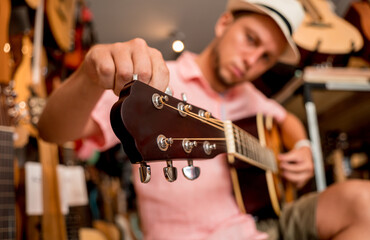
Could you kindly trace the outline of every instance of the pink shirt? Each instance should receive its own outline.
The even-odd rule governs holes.
[[[140,183],[137,164],[133,165],[133,179],[141,218],[142,228],[145,239],[171,240],[184,239],[188,240],[205,239],[266,239],[266,234],[257,232],[253,217],[240,212],[232,194],[232,187],[225,155],[220,155],[210,160],[193,161],[195,165],[201,168],[201,173],[199,178],[193,181],[186,180],[181,173],[183,167],[187,166],[187,161],[175,161],[174,165],[178,170],[178,180],[169,184],[163,175],[163,168],[166,164],[165,162],[149,163],[152,170],[152,180],[146,184]],[[221,95],[214,91],[203,77],[194,59],[195,55],[189,52],[185,52],[175,61],[167,62],[170,70],[170,87],[174,93],[174,97],[180,98],[182,92],[186,93],[189,103],[207,110],[215,117],[221,119],[235,120],[254,115],[258,112],[273,116],[278,121],[282,121],[286,115],[286,111],[277,103],[267,98],[250,83],[246,83],[238,86]],[[111,91],[107,91],[102,97],[92,114],[94,118],[104,131],[105,145],[98,148],[105,149],[119,143],[110,126],[109,114],[112,104],[118,99]],[[92,145],[92,141],[86,143]]]

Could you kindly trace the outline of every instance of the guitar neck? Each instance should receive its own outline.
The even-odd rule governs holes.
[[[306,11],[308,14],[312,19],[314,23],[317,23],[321,21],[322,19],[322,17],[320,13],[312,2],[311,0],[301,0],[302,4],[306,10]]]
[[[256,138],[242,129],[231,123],[231,121],[225,121],[225,134],[228,154],[248,163],[265,170],[271,170],[273,173],[278,171],[275,159],[274,154],[271,150],[267,148],[262,146]]]
[[[13,161],[14,159],[13,136],[13,128],[11,127],[0,126],[0,197],[0,217],[0,239],[15,239],[16,228],[15,209],[15,202]]]

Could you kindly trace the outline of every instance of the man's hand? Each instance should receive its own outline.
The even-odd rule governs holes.
[[[77,73],[77,75],[86,75],[92,82],[105,89],[113,89],[116,95],[118,95],[125,84],[132,80],[134,74],[138,74],[138,79],[164,92],[169,82],[169,73],[162,55],[158,50],[149,47],[143,39],[138,38],[127,42],[107,44],[94,45],[87,54],[84,61]]]
[[[281,174],[283,177],[295,185],[298,189],[303,187],[314,175],[314,169],[311,150],[309,147],[300,147],[302,148],[295,149],[283,154],[279,154],[278,158],[280,162],[280,166],[279,164]]]
[[[132,80],[134,74],[138,74],[138,79],[162,91],[166,90],[169,80],[169,72],[161,53],[157,50],[149,47],[143,39],[135,39],[128,42],[96,45],[90,49],[78,70],[74,73],[55,90],[50,96],[38,123],[39,131],[40,135],[44,140],[61,144],[65,142],[81,138],[92,137],[103,139],[101,129],[91,117],[91,113],[97,103],[102,95],[105,89],[113,89],[114,93],[118,96],[124,85]]]

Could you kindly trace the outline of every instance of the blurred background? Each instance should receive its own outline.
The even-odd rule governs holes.
[[[0,7],[0,61],[0,195],[1,223],[0,239],[108,239],[141,239],[140,220],[137,215],[136,200],[131,177],[131,164],[120,144],[104,152],[89,148],[82,140],[57,145],[44,142],[38,137],[37,122],[49,95],[79,67],[89,49],[96,44],[125,41],[138,37],[145,39],[150,46],[159,49],[166,60],[175,60],[184,50],[199,53],[213,39],[215,22],[225,9],[226,0],[35,0],[0,0]],[[293,36],[303,59],[296,65],[278,64],[254,82],[256,87],[298,116],[306,126],[311,141],[318,149],[321,157],[315,158],[316,175],[302,192],[320,190],[331,184],[351,178],[370,179],[370,42],[370,4],[368,0],[300,0],[305,9],[305,21]],[[181,41],[178,49],[172,49],[175,40]],[[308,121],[311,117],[317,122]]]

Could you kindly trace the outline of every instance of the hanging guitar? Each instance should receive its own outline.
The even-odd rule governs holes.
[[[50,28],[52,34],[57,45],[62,51],[67,52],[71,49],[74,37],[73,36],[73,32],[75,25],[75,12],[76,0],[46,0],[46,10],[47,22]]]
[[[176,180],[177,171],[173,166],[172,160],[185,159],[210,159],[221,153],[227,153],[236,199],[241,209],[255,215],[266,216],[272,213],[278,215],[280,210],[280,204],[288,199],[283,192],[283,181],[279,178],[277,163],[275,157],[276,152],[280,146],[272,148],[264,147],[255,137],[229,121],[222,121],[212,117],[209,112],[172,97],[139,81],[133,81],[126,85],[121,92],[119,100],[114,104],[111,110],[111,124],[115,133],[120,140],[127,155],[132,163],[141,165],[139,169],[141,181],[145,183],[150,181],[151,170],[147,162],[165,160],[168,166],[163,169],[166,178],[169,182]],[[200,172],[189,160],[189,166],[182,170],[186,178],[193,180],[198,176]],[[272,120],[269,128],[272,136],[277,134],[276,130],[272,131]],[[257,197],[249,197],[253,189],[257,193]],[[242,185],[241,181],[249,178],[248,185]],[[257,118],[259,123],[263,123],[262,115]],[[266,143],[270,143],[272,138],[264,138]],[[264,193],[262,184],[267,189]],[[259,198],[263,196],[268,199]],[[243,202],[252,200],[254,202]],[[262,125],[262,135],[264,130]],[[245,123],[244,119],[241,123]],[[248,198],[244,197],[248,194]]]
[[[370,63],[370,9],[370,1],[368,0],[364,0],[360,1],[353,1],[350,6],[350,7],[345,16],[345,19],[353,24],[360,32],[364,40],[364,45],[362,49],[360,50],[359,54],[369,65]]]
[[[301,64],[306,65],[320,64],[323,62],[327,62],[332,65],[336,56],[343,58],[348,58],[348,56],[360,50],[364,44],[363,39],[360,33],[352,24],[335,14],[332,10],[328,0],[301,0],[301,2],[304,7],[306,13],[302,23],[295,33],[293,35],[293,39],[298,46],[302,56]],[[337,60],[338,65],[346,65],[347,61],[338,58],[341,60]],[[340,62],[346,62],[340,64]]]

